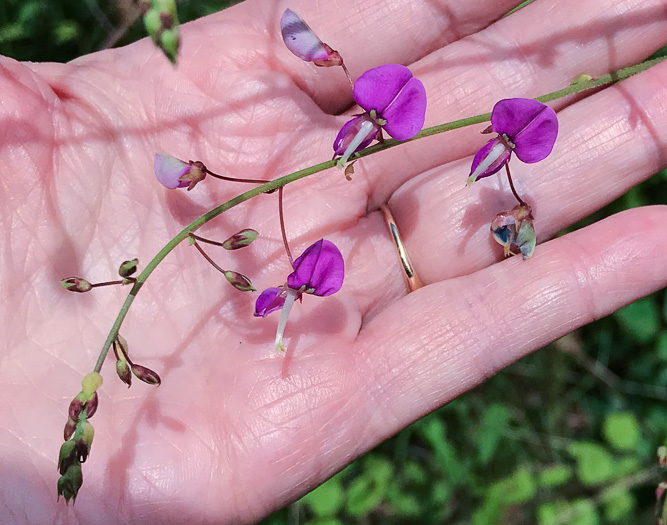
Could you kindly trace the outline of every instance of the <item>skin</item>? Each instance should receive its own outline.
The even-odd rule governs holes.
[[[115,376],[112,359],[105,365],[91,455],[83,467],[84,485],[74,507],[56,503],[56,461],[69,402],[79,391],[81,378],[90,371],[128,288],[103,288],[84,295],[66,293],[57,282],[73,274],[95,281],[112,280],[121,261],[137,257],[143,265],[182,227],[208,209],[247,189],[244,185],[207,179],[191,192],[161,188],[151,171],[156,151],[200,161],[224,176],[270,179],[327,159],[337,130],[355,110],[343,71],[318,69],[291,56],[280,40],[277,23],[286,6],[301,14],[319,35],[342,54],[354,78],[380,63],[406,63],[425,84],[429,100],[426,126],[489,111],[499,98],[539,95],[565,86],[583,72],[595,76],[636,63],[667,43],[665,0],[541,0],[503,20],[493,22],[517,1],[323,2],[249,0],[233,9],[183,26],[180,64],[176,69],[147,41],[85,57],[68,64],[25,64],[0,59],[1,167],[0,321],[4,334],[0,360],[0,513],[10,523],[239,523],[255,521],[306,493],[361,454],[415,420],[470,389],[524,355],[667,284],[667,206],[632,209],[553,241],[554,234],[609,202],[667,165],[667,63],[610,88],[556,103],[561,131],[552,155],[537,165],[511,164],[517,190],[534,209],[539,243],[533,259],[507,258],[488,235],[494,215],[515,205],[506,180],[499,174],[465,188],[472,156],[488,137],[479,135],[482,125],[404,145],[359,161],[351,183],[333,169],[285,188],[286,228],[295,257],[322,236],[338,244],[346,260],[346,278],[342,291],[328,298],[307,297],[294,308],[286,330],[287,356],[276,355],[272,346],[278,314],[262,320],[251,316],[255,295],[237,292],[185,242],[172,253],[143,287],[122,329],[134,361],[158,371],[164,383],[157,389],[136,381],[129,391]],[[262,234],[250,248],[232,253],[210,246],[207,251],[221,266],[247,274],[259,290],[283,283],[290,269],[281,244],[276,194],[260,196],[201,229],[199,234],[220,240],[247,226]],[[408,295],[379,206],[388,201],[424,287]]]

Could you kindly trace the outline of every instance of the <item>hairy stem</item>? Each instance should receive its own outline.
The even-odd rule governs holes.
[[[262,193],[270,193],[291,183],[335,166],[336,161],[329,160],[261,184],[214,208],[198,218],[188,225],[165,245],[137,277],[106,339],[98,358],[94,370],[99,373],[113,341],[114,341],[131,305],[142,286],[154,270],[171,251],[200,227],[226,211]],[[666,59],[666,56],[643,62],[591,80],[577,82],[568,87],[538,97],[535,99],[544,103],[598,87],[620,81],[646,70]],[[362,158],[391,148],[403,143],[472,125],[489,121],[492,113],[485,113],[424,129],[412,139],[408,141],[386,140],[382,143],[370,147],[352,156],[355,158]]]

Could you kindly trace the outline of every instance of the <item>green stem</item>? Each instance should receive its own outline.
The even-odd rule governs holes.
[[[144,283],[153,271],[174,248],[200,227],[226,211],[262,193],[272,192],[288,184],[333,167],[337,163],[333,160],[329,160],[262,184],[214,208],[195,220],[175,236],[153,259],[138,276],[119,312],[103,346],[94,369],[96,372],[100,372],[109,350],[134,299]],[[639,73],[665,60],[667,56],[643,62],[591,80],[576,82],[569,87],[540,96],[536,100],[547,102],[595,88],[604,85],[620,81]],[[458,120],[424,129],[412,139],[408,141],[385,140],[382,144],[375,145],[355,154],[353,158],[362,158],[407,142],[468,126],[489,121],[492,113],[487,113]]]

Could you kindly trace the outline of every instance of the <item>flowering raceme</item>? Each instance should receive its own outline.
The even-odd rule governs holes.
[[[521,160],[526,163],[533,163],[543,160],[551,153],[558,133],[558,127],[557,116],[553,109],[538,101],[531,99],[515,98],[500,100],[493,108],[491,119],[491,125],[484,133],[495,132],[499,135],[490,141],[478,151],[473,160],[471,172],[466,185],[470,186],[479,179],[490,176],[498,171],[509,162],[512,152]]]
[[[384,130],[396,140],[407,140],[413,138],[423,127],[427,102],[425,89],[421,81],[415,78],[407,67],[395,64],[388,64],[367,71],[355,82],[353,92],[354,100],[366,111],[344,124],[333,143],[334,156],[342,155],[338,162],[339,166],[343,167],[352,154],[365,148]]]
[[[272,312],[283,309],[277,331],[275,343],[277,350],[285,351],[282,340],[289,313],[294,302],[306,293],[323,297],[334,294],[341,288],[344,277],[344,260],[338,248],[330,241],[320,239],[305,250],[303,254],[294,261],[293,271],[287,278],[287,282],[281,287],[274,287],[264,290],[257,299],[254,313],[255,317],[265,317]]]

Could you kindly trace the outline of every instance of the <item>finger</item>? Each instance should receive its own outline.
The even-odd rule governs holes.
[[[533,208],[538,241],[544,240],[610,202],[667,165],[667,107],[664,102],[666,96],[667,64],[661,64],[559,112],[560,134],[552,154],[539,164],[527,165],[515,159],[510,162],[514,182],[518,192]],[[390,204],[407,248],[423,280],[430,282],[465,274],[483,267],[502,257],[502,250],[491,238],[489,226],[496,214],[513,208],[517,203],[510,190],[504,170],[467,188],[463,180],[473,159],[469,158],[418,176],[401,187],[391,199]],[[447,254],[447,263],[443,265],[443,254]]]
[[[564,2],[536,2],[474,36],[455,43],[429,56],[412,66],[413,73],[425,83],[428,97],[427,126],[490,111],[497,100],[510,97],[534,97],[566,86],[583,72],[596,76],[639,62],[666,43],[667,16],[665,0],[622,2],[618,0],[576,0]],[[358,165],[358,171],[372,188],[370,208],[383,203],[399,185],[416,174],[436,166],[473,153],[485,141],[478,133],[485,126],[477,126],[401,146],[391,151],[363,159]]]
[[[370,68],[387,63],[411,64],[435,50],[484,28],[516,5],[516,0],[503,0],[498,2],[441,0],[418,2],[407,0],[380,3],[368,0],[357,1],[327,2],[315,5],[310,0],[301,0],[284,6],[296,11],[311,27],[322,40],[341,53],[354,79]],[[263,20],[269,32],[275,36],[274,44],[278,48],[276,54],[284,68],[304,91],[312,96],[319,106],[328,112],[339,112],[352,104],[352,93],[340,68],[324,70],[302,62],[285,49],[280,34],[276,32],[282,12],[269,11]]]
[[[383,428],[383,433],[379,440],[478,384],[516,360],[573,330],[667,285],[667,206],[659,206],[626,211],[584,229],[546,243],[528,262],[514,258],[469,275],[434,284],[421,289],[394,304],[368,323],[360,332],[356,366],[366,377],[367,398],[377,400],[366,428]]]

